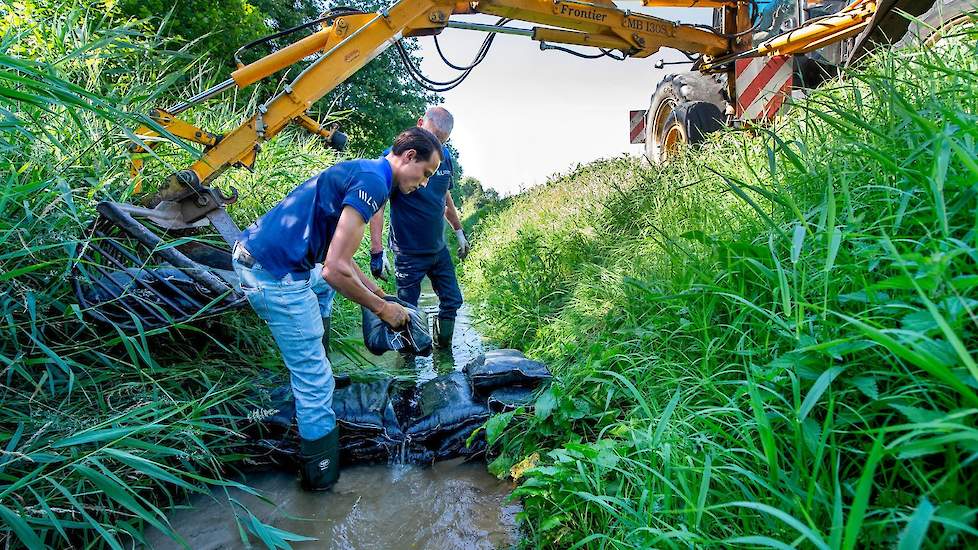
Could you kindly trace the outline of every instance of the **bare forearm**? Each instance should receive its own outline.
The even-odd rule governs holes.
[[[384,223],[384,208],[382,207],[371,219],[369,223],[370,229],[371,253],[376,253],[383,250],[383,238],[382,240]]]
[[[365,277],[356,265],[351,261],[330,262],[327,260],[323,270],[324,277],[329,284],[343,296],[369,309],[375,313],[379,313],[385,302],[374,292],[364,284]]]
[[[386,292],[370,278],[365,275],[358,265],[354,263],[353,267],[362,285],[366,287],[371,293],[380,297],[386,296]]]
[[[446,198],[445,217],[451,226],[453,230],[459,230],[463,228],[459,218],[458,212],[450,193],[446,193]]]

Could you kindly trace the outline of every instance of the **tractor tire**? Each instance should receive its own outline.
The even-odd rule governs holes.
[[[938,41],[946,31],[957,24],[978,18],[975,4],[968,0],[937,0],[931,8],[917,18],[920,22],[910,20],[906,35],[895,45],[899,47],[911,46],[918,41],[928,44]]]
[[[726,118],[718,107],[712,103],[701,101],[685,102],[673,109],[665,121],[659,138],[660,148],[660,163],[667,161],[682,147],[699,143],[705,140],[708,135],[724,127]]]
[[[940,38],[944,31],[959,22],[975,17],[975,3],[971,0],[879,0],[877,12],[867,29],[855,38],[848,48],[847,64],[854,64],[875,49],[892,45],[899,47],[909,46],[917,42],[932,43]],[[902,12],[916,18],[920,23],[909,19]]]
[[[714,106],[716,111],[722,113],[728,103],[726,96],[726,88],[723,76],[707,75],[697,72],[689,72],[668,75],[660,82],[651,98],[650,106],[646,115],[646,137],[645,141],[646,155],[651,163],[663,163],[666,159],[662,138],[666,135],[666,122],[680,106],[696,103],[704,103]],[[688,118],[684,112],[682,119]],[[698,107],[697,111],[703,108]]]

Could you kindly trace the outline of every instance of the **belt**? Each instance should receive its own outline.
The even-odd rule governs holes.
[[[233,250],[232,256],[238,263],[244,267],[251,269],[257,264],[257,262],[247,249],[239,242],[237,241]]]
[[[240,265],[248,269],[254,269],[261,266],[258,262],[244,246],[240,242],[236,242],[232,254],[232,258]],[[304,272],[287,273],[281,280],[286,281],[305,281],[310,279],[310,273],[306,271]]]

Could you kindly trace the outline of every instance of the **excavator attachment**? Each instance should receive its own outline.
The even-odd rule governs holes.
[[[178,324],[243,306],[245,302],[232,269],[230,251],[221,235],[209,235],[204,232],[210,224],[186,224],[178,222],[179,203],[165,201],[153,209],[112,202],[102,202],[97,207],[99,216],[89,229],[86,241],[80,249],[72,269],[72,284],[82,312],[98,321],[117,326],[125,330],[149,329]]]

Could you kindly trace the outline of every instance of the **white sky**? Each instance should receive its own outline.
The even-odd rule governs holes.
[[[679,52],[664,48],[650,58],[619,61],[606,58],[590,60],[555,51],[540,51],[538,42],[522,36],[498,35],[486,59],[455,89],[443,94],[444,105],[455,116],[455,127],[451,139],[458,152],[465,175],[472,176],[503,194],[511,194],[546,181],[549,175],[568,171],[577,164],[628,152],[640,155],[643,146],[628,144],[628,110],[647,109],[653,89],[666,73],[687,70],[683,65],[667,66],[660,70],[654,68],[655,60],[661,58],[667,61],[685,59]],[[438,39],[447,59],[458,65],[468,65],[486,35],[480,32],[445,29]],[[693,23],[710,23],[710,9],[642,9],[639,2],[618,2],[619,7],[653,14],[659,17]],[[432,37],[421,37],[422,70],[428,78],[445,81],[459,74],[444,66],[436,51]],[[496,17],[474,16],[455,16],[456,20],[495,24]],[[528,29],[533,24],[513,21],[509,25]],[[594,54],[594,49],[576,48]]]

